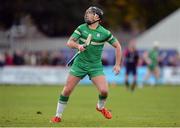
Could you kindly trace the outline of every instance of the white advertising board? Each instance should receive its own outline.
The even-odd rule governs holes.
[[[16,67],[10,66],[6,66],[2,68],[0,68],[0,83],[17,84],[64,84],[65,82],[69,71],[68,68],[60,67],[38,67],[22,66],[18,67],[17,65]]]

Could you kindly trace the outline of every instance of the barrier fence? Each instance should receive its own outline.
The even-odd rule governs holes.
[[[0,84],[39,84],[43,85],[47,84],[54,85],[60,84],[63,85],[66,81],[69,72],[69,68],[61,67],[47,67],[19,66],[6,66],[1,68],[0,69]],[[165,67],[161,69],[161,76],[159,81],[159,84],[169,84],[176,85],[180,84],[180,67]],[[123,84],[124,83],[125,75],[125,69],[123,66],[119,75],[115,76],[113,72],[112,71],[113,67],[111,66],[107,66],[109,67],[104,67],[104,72],[109,83]],[[143,81],[143,79],[147,71],[147,67],[139,67],[137,73],[137,82],[140,86],[141,85]],[[90,84],[91,82],[88,77],[87,75],[85,78],[81,80],[80,84]],[[153,84],[155,83],[155,79],[152,75],[149,80],[145,82],[148,84]],[[130,77],[129,80],[132,81],[132,77]]]

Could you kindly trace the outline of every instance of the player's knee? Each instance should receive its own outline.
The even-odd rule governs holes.
[[[106,96],[108,95],[108,90],[106,89],[100,89],[100,91],[101,95]]]

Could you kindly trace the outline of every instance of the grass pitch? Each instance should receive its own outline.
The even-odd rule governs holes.
[[[95,107],[98,99],[98,93],[95,87],[91,85],[89,86],[77,86],[70,98],[67,106],[64,112],[63,118],[61,123],[55,124],[49,123],[51,117],[54,116],[59,95],[59,93],[62,89],[62,86],[11,86],[0,85],[0,127],[6,126],[7,127],[30,127],[28,126],[37,127],[79,127],[121,127],[119,126],[128,127],[134,126],[139,127],[166,126],[180,126],[180,86],[165,86],[151,87],[147,86],[141,89],[138,89],[133,92],[127,91],[124,86],[110,87],[109,95],[106,106],[112,111],[113,116],[114,117],[110,120],[105,119],[100,113],[96,111]]]

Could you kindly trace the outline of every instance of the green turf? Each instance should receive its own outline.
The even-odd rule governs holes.
[[[180,87],[170,86],[146,87],[142,89],[137,89],[134,93],[127,91],[124,87],[120,86],[114,87],[110,87],[110,92],[108,100],[106,106],[112,110],[113,118],[110,120],[104,119],[100,113],[95,110],[96,103],[98,98],[98,94],[96,88],[93,86],[78,86],[70,97],[68,105],[64,113],[62,122],[58,124],[53,124],[49,123],[50,118],[55,114],[56,106],[59,94],[63,87],[55,86],[8,86],[0,85],[0,126],[26,126],[24,127],[33,126],[35,127],[40,126],[44,127],[45,126],[52,127],[57,126],[61,127],[62,126],[86,127],[90,126],[95,127],[99,127],[130,126],[138,126],[136,127],[145,126],[180,126]]]

